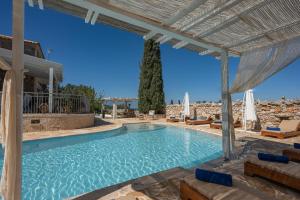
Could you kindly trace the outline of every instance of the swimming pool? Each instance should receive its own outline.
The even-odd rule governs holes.
[[[28,200],[34,200],[51,199],[58,200],[84,193],[100,188],[112,185],[156,172],[179,166],[188,168],[218,157],[221,155],[221,139],[217,136],[180,128],[159,125],[145,124],[132,124],[116,130],[99,133],[48,139],[24,142],[23,147],[23,174],[22,191],[23,199]],[[1,152],[2,157],[0,161],[1,169],[3,162],[3,152]]]

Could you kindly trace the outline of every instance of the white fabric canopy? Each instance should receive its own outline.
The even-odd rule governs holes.
[[[1,125],[0,129],[2,138],[2,145],[4,148],[4,162],[2,171],[1,184],[1,194],[4,199],[15,199],[14,189],[16,179],[17,161],[21,158],[17,158],[16,150],[17,146],[16,133],[16,112],[15,108],[16,102],[16,76],[13,70],[7,71],[4,79],[3,88],[1,107],[2,107],[1,112]]]
[[[190,111],[189,104],[190,106],[189,101],[189,96],[188,92],[186,92],[183,100],[183,107],[184,105],[183,113],[185,117],[188,116],[190,116]]]
[[[236,78],[232,87],[230,91],[232,93],[242,92],[255,87],[267,79],[287,66],[300,57],[300,37],[293,39],[276,44],[277,45],[262,48],[253,50],[242,54],[240,61]]]

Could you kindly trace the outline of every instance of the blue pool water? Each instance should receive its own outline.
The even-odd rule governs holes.
[[[128,125],[120,129],[101,133],[40,140],[25,142],[23,146],[23,174],[22,191],[23,199],[28,200],[58,200],[73,196],[100,188],[112,185],[156,172],[179,166],[188,168],[218,157],[221,155],[221,139],[218,137],[185,129],[158,125],[144,124],[136,124],[134,125]],[[1,157],[0,164],[2,169],[3,161],[3,152],[1,152]]]

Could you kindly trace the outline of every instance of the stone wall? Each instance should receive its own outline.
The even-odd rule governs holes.
[[[45,131],[66,130],[84,128],[94,126],[95,117],[94,114],[24,114],[23,117],[23,127],[24,132],[36,132]]]
[[[259,121],[259,125],[264,128],[267,126],[278,126],[282,119],[300,119],[300,100],[282,100],[280,101],[272,101],[256,103],[256,110]],[[217,114],[221,114],[221,103],[201,103],[199,104],[191,104],[190,109],[191,117],[197,116],[204,116],[206,117],[211,116],[215,119]],[[175,104],[173,105],[167,105],[166,110],[166,114],[167,118],[173,116],[179,117],[180,113],[183,110],[182,105]],[[242,119],[242,102],[233,102],[233,116],[235,120],[237,118]]]

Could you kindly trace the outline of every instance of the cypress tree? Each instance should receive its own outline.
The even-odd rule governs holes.
[[[162,69],[162,68],[159,43],[157,43],[153,42],[153,46],[152,73],[152,77],[150,89],[151,99],[151,109],[157,111],[155,112],[162,115],[165,111],[165,100],[163,88]]]
[[[163,87],[162,70],[162,66],[161,61],[159,44],[155,43],[154,40],[146,40],[144,46],[144,52],[142,62],[140,66],[140,75],[139,96],[139,100],[138,105],[140,113],[147,113],[151,110],[155,110],[155,112],[160,114],[165,112],[165,104]]]

